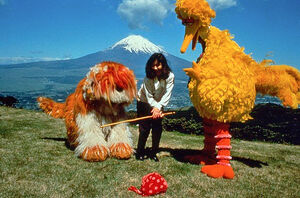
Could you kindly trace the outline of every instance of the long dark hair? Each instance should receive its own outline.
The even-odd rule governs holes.
[[[146,64],[146,66],[145,71],[146,69],[146,74],[147,78],[148,78],[152,79],[156,77],[155,71],[152,68],[154,61],[156,60],[160,63],[162,64],[162,73],[160,77],[158,78],[163,79],[167,79],[169,75],[170,71],[171,73],[171,68],[169,66],[165,57],[162,53],[155,53],[151,55],[151,56],[148,60]]]

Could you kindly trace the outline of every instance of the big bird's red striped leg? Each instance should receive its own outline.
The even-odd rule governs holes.
[[[214,121],[214,126],[212,127],[216,130],[216,134],[214,137],[216,140],[216,149],[218,150],[216,158],[217,162],[216,164],[212,165],[206,165],[202,167],[201,172],[205,173],[206,174],[210,177],[216,178],[220,178],[222,177],[228,179],[233,179],[234,177],[234,172],[230,164],[230,160],[233,158],[230,155],[231,144],[230,142],[231,136],[229,132],[229,129],[230,125],[225,123]]]
[[[217,134],[216,133],[214,126],[215,126],[214,123],[215,121],[209,119],[205,119],[203,120],[204,132],[204,148],[201,150],[201,154],[197,155],[191,155],[185,156],[184,160],[194,164],[200,164],[204,165],[211,164],[215,164],[216,162],[216,150],[215,150],[217,139],[213,137]]]

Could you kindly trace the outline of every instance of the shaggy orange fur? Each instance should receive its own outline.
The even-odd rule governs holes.
[[[119,121],[125,119],[125,112],[124,107],[132,102],[136,94],[136,82],[134,73],[122,64],[113,62],[103,62],[92,67],[90,71],[85,78],[80,81],[77,86],[75,92],[69,95],[64,103],[59,103],[55,102],[51,99],[42,97],[37,98],[39,105],[45,112],[55,118],[59,118],[64,119],[66,124],[68,141],[71,147],[75,149],[75,153],[84,160],[91,161],[103,161],[109,156],[121,159],[129,159],[133,152],[131,136],[126,124],[122,124],[110,127],[100,128],[100,126],[109,123]]]

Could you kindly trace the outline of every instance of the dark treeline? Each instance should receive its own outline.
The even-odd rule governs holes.
[[[294,109],[286,108],[276,104],[269,103],[267,104],[259,104],[255,106],[251,114],[250,115],[254,118],[244,123],[231,123],[231,127],[230,130],[234,138],[244,140],[254,140],[278,143],[285,143],[289,144],[300,145],[300,109]],[[187,108],[176,109],[176,114],[165,117],[163,121],[163,126],[165,130],[170,131],[178,131],[183,133],[190,134],[202,135],[203,131],[202,118],[198,114],[194,107],[185,107]],[[136,117],[135,112],[130,112],[129,117]]]

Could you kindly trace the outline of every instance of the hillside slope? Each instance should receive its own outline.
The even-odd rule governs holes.
[[[181,160],[183,155],[195,152],[202,148],[203,137],[175,132],[164,132],[161,141],[161,150],[159,154],[160,162],[156,162],[148,160],[142,161],[136,161],[133,157],[128,160],[109,159],[103,162],[95,163],[89,163],[75,157],[73,152],[66,147],[66,131],[63,121],[51,118],[42,112],[0,107],[0,189],[0,197],[141,197],[127,190],[129,186],[133,185],[139,188],[143,176],[151,172],[157,172],[164,176],[169,186],[167,193],[156,197],[300,197],[299,187],[300,179],[300,150],[298,146],[250,141],[240,141],[233,138],[232,145],[232,163],[236,176],[233,180],[211,179],[200,173],[201,166],[187,163]],[[137,127],[131,126],[135,146],[137,142]]]

